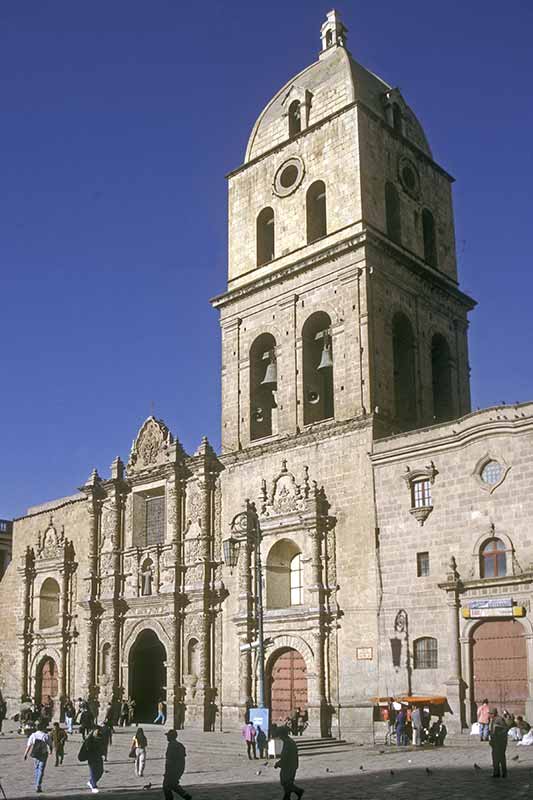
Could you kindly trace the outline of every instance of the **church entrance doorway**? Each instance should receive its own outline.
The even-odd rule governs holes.
[[[36,677],[36,700],[37,704],[46,703],[49,697],[55,703],[58,697],[59,691],[58,669],[55,661],[50,657],[45,657],[38,666]]]
[[[480,624],[473,633],[473,662],[474,698],[478,707],[486,697],[491,707],[496,707],[500,712],[506,709],[511,713],[525,715],[525,702],[528,696],[527,663],[526,642],[522,625],[517,620],[489,620]]]
[[[308,701],[308,689],[306,665],[302,655],[294,649],[285,649],[274,656],[267,674],[267,686],[272,723],[282,723],[296,708],[306,709]]]
[[[136,721],[145,723],[153,722],[157,714],[157,705],[160,700],[166,701],[166,652],[163,645],[152,629],[146,629],[140,632],[130,651],[129,660],[129,697],[135,701],[136,715]]]

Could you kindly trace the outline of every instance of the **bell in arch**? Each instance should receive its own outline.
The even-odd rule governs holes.
[[[330,369],[333,367],[333,361],[331,349],[331,339],[327,331],[325,331],[323,339],[323,347],[321,355],[320,363],[318,365],[317,370],[321,370]]]
[[[277,383],[277,366],[275,358],[273,351],[270,351],[266,356],[269,360],[266,369],[264,377],[260,384],[263,386],[275,386]]]

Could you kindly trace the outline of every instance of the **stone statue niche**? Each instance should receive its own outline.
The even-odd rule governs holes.
[[[141,596],[151,596],[153,592],[153,563],[152,559],[148,557],[142,562],[141,569]]]

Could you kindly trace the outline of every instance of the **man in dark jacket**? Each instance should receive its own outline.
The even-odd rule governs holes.
[[[295,785],[294,781],[299,764],[298,755],[298,751],[295,743],[291,738],[287,727],[278,728],[277,736],[282,739],[283,745],[279,760],[276,762],[275,767],[280,769],[280,782],[284,791],[283,800],[290,800],[292,791],[296,794],[299,800],[300,800],[305,790]]]
[[[506,753],[508,738],[508,729],[505,721],[498,713],[497,708],[493,708],[490,713],[489,740],[492,751],[493,777],[497,778],[501,776],[503,779],[507,776]]]
[[[173,800],[173,792],[186,800],[191,800],[191,795],[180,786],[179,782],[184,772],[185,768],[186,751],[184,746],[177,739],[177,733],[175,729],[171,729],[165,734],[168,742],[165,759],[165,771],[163,781],[163,791],[165,800]]]

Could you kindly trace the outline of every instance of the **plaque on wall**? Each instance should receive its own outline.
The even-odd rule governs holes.
[[[357,660],[373,660],[373,647],[358,647],[356,650],[356,656]]]

